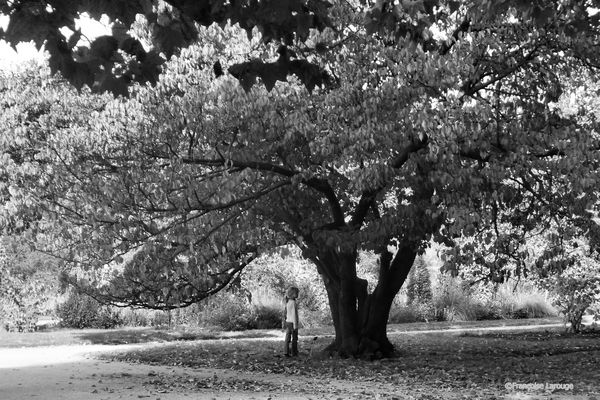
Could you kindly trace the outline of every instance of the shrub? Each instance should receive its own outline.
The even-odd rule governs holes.
[[[110,307],[104,306],[92,298],[88,296],[72,292],[68,297],[65,302],[57,306],[57,316],[61,319],[61,327],[76,328],[80,329],[85,328],[112,328],[121,325],[122,321],[117,312],[112,310]]]
[[[280,307],[274,308],[270,306],[256,305],[253,310],[255,317],[255,324],[257,329],[277,329],[281,328],[282,320],[282,313]]]
[[[527,318],[540,318],[558,315],[556,309],[552,306],[543,293],[532,284],[527,282],[521,282],[516,285],[507,283],[495,286],[486,302],[487,307],[496,311],[500,318],[512,318],[516,319]]]
[[[82,328],[95,327],[95,323],[100,307],[99,303],[87,296],[84,296],[73,292],[64,303],[57,306],[57,316],[60,318],[62,327],[75,328]]]
[[[150,325],[150,320],[148,316],[149,314],[148,310],[144,310],[130,309],[126,308],[121,311],[122,322],[124,326],[135,327],[145,327]]]
[[[582,318],[586,311],[600,302],[600,254],[591,247],[587,239],[581,237],[561,242],[561,247],[557,247],[560,251],[547,252],[537,260],[536,264],[540,280],[540,285],[553,292],[554,296],[554,303],[562,313],[566,322],[570,323],[569,329],[574,332],[579,332],[582,327]]]
[[[166,328],[171,326],[171,321],[172,323],[170,312],[168,311],[155,311],[151,318],[150,323],[152,327],[162,328]]]
[[[277,329],[281,328],[282,320],[284,316],[284,303],[282,298],[281,298],[271,290],[263,288],[258,288],[250,298],[251,307],[255,317],[256,327],[259,329]],[[304,316],[301,313],[301,324]]]
[[[99,328],[109,329],[124,325],[123,324],[123,320],[119,312],[109,307],[104,306],[99,308],[100,309],[96,319],[94,327]]]
[[[440,275],[436,293],[433,297],[433,302],[435,317],[438,320],[451,321],[469,321],[481,319],[480,315],[487,313],[484,306],[481,302],[474,298],[473,292],[468,282],[458,277],[451,277],[447,275]]]
[[[37,320],[40,316],[51,314],[55,307],[55,300],[58,295],[58,283],[55,271],[55,260],[30,248],[20,236],[0,236],[0,321],[4,321],[5,325],[12,331],[22,332],[35,330]]]
[[[393,303],[388,320],[388,323],[403,323],[422,322],[423,320],[416,309],[411,306]]]
[[[556,315],[556,311],[546,299],[546,296],[530,283],[518,283],[517,285],[506,283],[497,286],[490,302],[500,309],[501,315],[505,318],[538,318]]]
[[[583,256],[576,261],[559,274],[547,279],[548,283],[554,290],[556,296],[555,301],[556,306],[560,309],[564,316],[566,322],[570,323],[570,330],[574,332],[580,332],[582,325],[582,318],[588,308],[593,308],[596,303],[600,302],[600,268],[595,258]]]
[[[183,308],[179,308],[171,310],[171,325],[199,325],[199,320],[201,305],[197,303]]]
[[[201,312],[201,320],[204,325],[215,326],[227,331],[232,331],[252,329],[256,328],[256,315],[253,311],[247,298],[231,292],[221,291],[207,300]]]
[[[418,256],[415,260],[414,264],[409,274],[406,290],[407,298],[407,304],[417,303],[420,304],[424,304],[431,303],[432,297],[430,275],[427,266],[422,257]]]
[[[531,294],[521,299],[516,308],[516,312],[519,312],[526,316],[523,318],[542,318],[552,316],[556,316],[557,314],[556,310],[539,294]]]

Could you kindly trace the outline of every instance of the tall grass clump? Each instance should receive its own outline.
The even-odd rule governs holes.
[[[388,323],[393,324],[409,323],[418,322],[425,322],[426,320],[421,313],[414,304],[412,305],[407,305],[402,301],[394,301],[390,310],[389,318],[388,319]]]
[[[440,321],[470,321],[484,319],[483,316],[489,314],[484,305],[475,297],[472,289],[468,282],[459,277],[454,277],[440,273],[433,297],[433,303],[436,319]]]
[[[502,318],[540,318],[557,316],[558,312],[552,305],[546,294],[538,289],[532,283],[522,282],[515,285],[508,282],[498,285],[495,289],[490,300],[491,306],[499,308]]]

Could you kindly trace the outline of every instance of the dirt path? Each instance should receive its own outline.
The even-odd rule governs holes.
[[[158,344],[143,344],[145,345],[97,346],[60,346],[40,348],[14,349],[0,349],[0,400],[44,399],[51,400],[98,400],[127,399],[178,400],[191,398],[212,399],[259,399],[276,398],[307,399],[305,395],[296,395],[291,384],[286,391],[286,382],[274,382],[266,387],[274,390],[276,384],[280,384],[281,388],[273,398],[271,391],[262,391],[260,385],[252,384],[250,379],[244,381],[238,372],[224,370],[194,369],[177,367],[155,366],[109,361],[100,361],[93,358],[95,353],[129,349],[137,347],[148,347]],[[223,392],[221,382],[235,380],[239,383],[239,390],[232,386],[226,386],[235,389]]]
[[[0,399],[5,400],[41,399],[46,400],[105,400],[128,399],[168,400],[201,399],[231,400],[254,399],[268,400],[283,399],[298,400],[315,399],[433,399],[442,398],[449,399],[494,398],[516,400],[547,399],[546,395],[533,395],[525,393],[491,390],[476,395],[435,388],[365,382],[354,382],[293,376],[242,373],[238,371],[215,369],[196,369],[177,367],[152,366],[110,361],[99,361],[83,354],[88,351],[102,351],[101,346],[91,349],[87,346],[73,346],[68,352],[65,348],[56,348],[56,352],[46,349],[39,349],[44,356],[53,357],[35,365],[31,362],[26,365],[7,367],[3,357],[5,352],[0,350]],[[557,400],[588,400],[587,396],[555,395],[550,396]],[[114,351],[114,346],[103,346],[109,348]]]
[[[125,399],[174,400],[189,399],[285,399],[390,399],[461,398],[540,399],[549,398],[544,395],[493,389],[475,394],[459,393],[438,388],[409,386],[400,384],[383,384],[374,382],[321,379],[292,375],[248,373],[229,370],[204,368],[196,369],[179,367],[153,366],[112,361],[101,361],[94,359],[94,354],[164,345],[158,342],[132,345],[82,345],[27,348],[0,348],[0,400],[46,399],[51,400],[102,400]],[[532,326],[473,328],[455,328],[445,330],[450,332],[540,329],[551,327],[551,325]],[[554,392],[552,399],[589,399],[585,396],[561,395]],[[389,334],[422,334],[426,331],[408,331]]]
[[[234,400],[251,399],[358,399],[401,398],[400,390],[407,394],[407,388],[399,388],[393,385],[373,385],[368,382],[351,382],[335,380],[326,380],[297,376],[287,376],[274,374],[248,373],[219,369],[197,369],[178,367],[155,366],[109,361],[100,361],[93,359],[93,353],[141,346],[60,346],[44,348],[0,350],[0,400],[44,399],[81,400],[144,399],[159,400],[206,399],[230,399]],[[448,398],[455,397],[448,393]]]

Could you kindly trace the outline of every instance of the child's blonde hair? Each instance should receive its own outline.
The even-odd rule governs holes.
[[[291,286],[287,289],[286,294],[286,299],[290,299],[294,298],[294,299],[298,297],[299,293],[299,289],[298,288],[294,286]]]

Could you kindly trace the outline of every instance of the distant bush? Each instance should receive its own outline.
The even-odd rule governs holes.
[[[436,320],[445,321],[468,321],[479,320],[481,315],[487,312],[481,302],[476,299],[470,286],[467,282],[458,277],[453,277],[446,275],[440,275],[436,291],[433,297],[433,302],[435,317]]]
[[[95,326],[92,327],[108,329],[118,327],[123,325],[123,321],[121,317],[120,312],[111,308],[106,306],[101,306],[95,322]]]
[[[149,313],[149,310],[127,309],[128,308],[121,310],[121,316],[124,326],[133,327],[145,327],[150,325]]]
[[[427,266],[421,256],[418,256],[415,260],[414,264],[408,276],[406,285],[407,303],[409,305],[414,303],[423,304],[431,303],[432,299],[432,294],[430,276]]]
[[[51,257],[33,250],[20,236],[0,236],[0,319],[7,330],[18,332],[26,332],[35,330],[37,321],[40,316],[52,314],[56,305],[55,301],[58,296],[58,281],[56,275],[56,260]]]
[[[164,328],[176,326],[192,325],[196,325],[199,317],[199,306],[195,304],[188,307],[167,311],[161,310],[124,308],[119,310],[119,314],[122,321],[122,325],[130,327],[149,327]]]
[[[69,296],[64,303],[57,305],[57,315],[61,322],[61,327],[76,328],[80,329],[85,328],[113,328],[121,325],[123,321],[120,317],[119,313],[107,306],[102,305],[91,297],[73,292]]]
[[[171,327],[172,321],[172,319],[169,311],[154,311],[154,312],[150,320],[150,324],[152,327],[161,328],[166,328]]]
[[[280,307],[275,308],[270,306],[256,305],[258,306],[254,306],[253,312],[255,316],[255,325],[257,329],[280,329],[282,322],[282,312]]]
[[[78,293],[72,293],[63,304],[58,305],[57,310],[57,316],[60,318],[62,327],[75,328],[84,328],[95,327],[96,321],[100,306],[96,301],[89,297],[77,294]]]
[[[541,295],[537,294],[533,294],[521,300],[518,304],[515,312],[517,312],[526,316],[523,318],[542,318],[546,317],[555,316],[558,314],[556,310],[552,305],[547,302]]]
[[[506,283],[496,286],[488,302],[490,307],[496,308],[502,318],[511,318],[515,319],[526,318],[543,318],[557,315],[557,311],[543,293],[532,284],[527,282],[517,284],[517,285]]]
[[[440,274],[433,297],[433,303],[436,320],[459,321],[534,318],[540,318],[556,316],[557,312],[545,295],[531,283],[506,283],[492,286],[488,284],[471,285],[468,281],[462,278]]]
[[[201,323],[206,326],[215,326],[227,331],[235,331],[253,329],[257,328],[256,315],[249,303],[247,297],[225,291],[221,291],[207,300],[201,312]]]
[[[280,329],[283,317],[284,309],[284,299],[266,288],[259,288],[254,291],[250,299],[249,306],[255,317],[256,327],[259,329]]]
[[[418,311],[412,306],[394,303],[392,306],[388,320],[388,323],[393,324],[403,323],[424,322],[424,320]]]
[[[544,279],[544,283],[549,289],[553,291],[555,296],[554,303],[562,313],[566,322],[570,324],[570,330],[574,332],[579,332],[582,328],[582,318],[588,309],[594,310],[600,302],[600,264],[598,261],[600,255],[596,253],[592,253],[587,245],[583,245],[572,251],[572,253],[578,252],[578,257],[574,257],[570,259],[568,265],[559,273],[548,277]],[[600,313],[595,315],[600,318]]]

